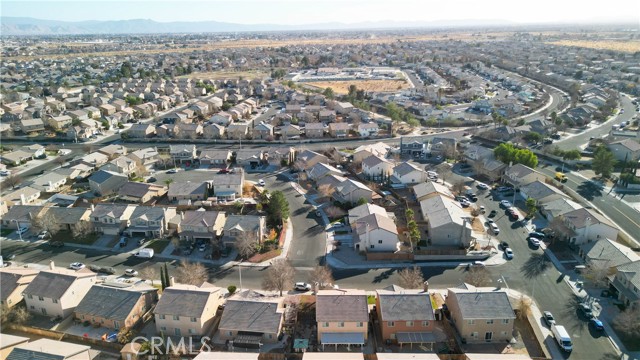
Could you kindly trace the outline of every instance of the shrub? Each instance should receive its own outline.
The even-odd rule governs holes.
[[[231,285],[227,287],[227,289],[230,295],[234,294],[236,292],[237,288],[235,285]]]

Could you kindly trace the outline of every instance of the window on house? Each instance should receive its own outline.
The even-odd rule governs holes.
[[[493,320],[491,319],[489,320],[487,320],[486,323],[489,324],[493,324]]]
[[[35,306],[32,305],[31,304],[30,309],[35,310]]]
[[[41,296],[39,296],[39,301],[44,301],[44,298]]]
[[[388,327],[393,327],[395,326],[395,322],[393,321],[388,321],[387,324]]]
[[[32,295],[28,295],[28,299],[33,299],[33,296]]]
[[[178,321],[179,320],[179,316],[175,315],[173,316],[173,320]]]
[[[193,317],[191,317],[191,322],[196,322],[197,320],[197,318]]]
[[[191,334],[195,334],[195,329],[188,329],[188,333]]]
[[[422,327],[428,327],[429,325],[429,321],[422,321]]]
[[[329,323],[328,322],[324,322],[323,325],[323,327],[326,327],[324,328],[329,327]]]
[[[229,336],[233,336],[233,332],[232,331],[228,331],[227,334]]]
[[[502,319],[502,324],[509,324],[510,320],[509,322],[509,319]]]
[[[486,332],[485,335],[485,341],[489,342],[490,340],[491,342],[492,338],[493,333],[491,332]]]
[[[338,325],[338,327],[344,327],[344,325],[345,327],[344,322],[339,322]]]
[[[475,323],[475,321],[473,320],[468,320],[467,323],[468,321],[468,325],[474,325]]]
[[[359,328],[362,328],[363,326],[363,322],[359,322],[355,325]]]
[[[373,249],[375,248],[375,245],[371,244],[373,245],[370,245],[370,248]]]
[[[159,319],[163,319],[164,320],[165,319],[165,315],[164,314],[160,314],[159,317]]]
[[[383,240],[378,240],[378,244],[382,244],[383,242]]]
[[[471,338],[476,338],[478,337],[478,333],[476,332],[472,332],[470,335]]]
[[[56,299],[51,300],[53,301],[53,303],[57,304],[58,302],[58,300]]]

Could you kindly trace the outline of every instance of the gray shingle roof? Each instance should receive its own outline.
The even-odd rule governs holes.
[[[422,293],[420,294],[378,294],[379,298],[382,321],[410,321],[415,320],[420,321],[433,320],[435,319],[430,297],[428,293]]]
[[[281,312],[277,312],[278,308],[278,304],[274,302],[239,300],[227,300],[219,327],[220,329],[268,333],[277,333],[283,315]]]
[[[72,275],[46,271],[41,271],[27,287],[24,291],[25,294],[36,296],[41,296],[54,299],[60,299],[78,277]]]
[[[158,314],[182,316],[199,318],[203,313],[207,302],[212,293],[207,291],[182,289],[166,288],[163,293],[155,309],[154,313]]]
[[[457,299],[463,319],[514,319],[515,315],[508,298],[507,293],[502,291],[480,292],[459,292],[453,291],[452,293]]]
[[[368,322],[368,307],[366,294],[362,291],[352,291],[351,293],[344,290],[323,290],[318,292],[316,299],[316,320],[319,322],[333,322],[337,321],[352,322]]]
[[[124,322],[140,298],[146,291],[137,291],[129,289],[125,289],[110,287],[99,285],[93,285],[74,311],[78,314],[102,317],[102,318]]]

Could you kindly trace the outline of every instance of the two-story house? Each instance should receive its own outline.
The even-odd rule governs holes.
[[[273,140],[274,136],[274,129],[272,125],[268,124],[262,122],[261,124],[255,125],[253,129],[252,130],[252,138],[254,139]]]
[[[279,297],[268,297],[251,290],[247,290],[234,295],[226,301],[225,308],[220,321],[218,329],[220,338],[232,342],[234,346],[241,347],[253,347],[257,345],[259,349],[265,343],[276,343],[281,332],[284,321],[284,312],[283,299]]]
[[[126,156],[130,157],[129,158],[142,165],[147,167],[152,165],[156,163],[160,158],[157,148],[153,147],[149,147],[137,150],[136,150]]]
[[[178,145],[170,145],[170,150],[169,152],[171,157],[176,164],[185,164],[190,165],[194,163],[198,159],[196,146],[192,144],[182,144]]]
[[[250,215],[229,215],[226,219],[223,229],[223,235],[221,240],[225,247],[229,246],[234,247],[238,238],[245,237],[253,240],[258,243],[262,241],[267,233],[266,223],[266,219],[264,216]]]
[[[368,122],[370,123],[362,123],[358,125],[358,132],[361,137],[373,137],[377,136],[379,131],[379,127],[377,123],[373,122]]]
[[[181,239],[195,241],[203,241],[210,242],[217,239],[221,236],[226,220],[226,212],[211,211],[207,211],[200,209],[202,210],[188,211],[181,212],[178,216],[180,217],[178,233]]]
[[[307,123],[304,128],[304,133],[307,139],[308,138],[322,138],[324,137],[325,129],[325,125],[321,122],[317,122],[319,123]]]
[[[371,155],[362,160],[362,171],[366,178],[372,181],[382,181],[390,177],[393,172],[394,164],[386,159],[375,155]]]
[[[176,208],[174,207],[162,207],[136,206],[130,217],[130,224],[125,231],[125,233],[132,237],[157,238],[162,237],[168,229],[168,221],[177,215]]]
[[[617,293],[617,299],[625,304],[626,307],[636,308],[640,302],[640,260],[635,261],[620,265],[616,269],[616,273],[610,283],[611,287],[615,289]]]
[[[210,183],[213,190],[213,194],[217,199],[219,201],[232,201],[238,198],[242,198],[242,190],[244,183],[244,170],[239,169],[233,173],[219,174],[215,174],[211,175]]]
[[[332,137],[337,138],[341,138],[348,137],[350,129],[350,125],[347,123],[339,123],[333,122],[329,124],[329,132]]]
[[[31,282],[39,272],[38,270],[27,268],[8,267],[10,268],[0,268],[0,283],[2,286],[0,293],[0,305],[11,308],[23,300],[23,294],[24,290]]]
[[[399,164],[393,168],[393,174],[391,178],[391,182],[402,184],[414,184],[424,182],[428,179],[428,175],[426,171],[411,163],[407,162],[402,162],[404,163]]]
[[[135,210],[136,206],[134,205],[118,204],[100,203],[92,207],[91,218],[94,228],[97,233],[108,235],[118,235],[124,231],[129,225],[131,216]]]
[[[249,132],[249,124],[246,122],[233,122],[227,126],[226,131],[225,130],[227,139],[239,140],[246,139]]]
[[[126,156],[121,156],[112,160],[103,166],[102,166],[100,170],[109,171],[128,176],[131,176],[135,174],[138,168],[137,162],[130,158]]]
[[[174,202],[189,201],[195,201],[204,200],[208,197],[209,189],[209,182],[195,182],[187,181],[185,182],[174,182],[170,184],[168,189],[167,196],[169,200]]]
[[[450,313],[453,324],[463,340],[469,343],[492,342],[503,343],[512,340],[515,324],[515,314],[506,292],[493,290],[488,291],[477,289],[465,289],[449,288],[445,302]]]
[[[139,323],[146,312],[150,310],[152,306],[158,299],[158,289],[151,286],[145,283],[127,284],[129,286],[123,286],[124,283],[105,282],[105,283],[93,285],[74,310],[74,317],[83,322],[87,321],[94,325],[114,330],[118,330],[122,328],[126,328],[130,329]]]
[[[424,221],[428,221],[427,234],[430,245],[439,246],[458,247],[462,246],[467,247],[471,243],[472,237],[472,232],[470,215],[464,211],[458,202],[447,196],[439,194],[420,201],[420,206]]]
[[[337,201],[344,203],[356,203],[360,201],[360,199],[364,199],[368,202],[371,202],[373,195],[373,191],[362,183],[351,179],[347,179],[342,182],[336,186],[336,190],[333,194],[333,198]]]
[[[92,191],[96,194],[102,196],[106,196],[118,191],[128,180],[128,176],[111,171],[103,170],[99,170],[93,174],[89,178],[89,186]]]
[[[95,283],[96,279],[96,274],[88,270],[84,270],[76,271],[56,268],[51,261],[51,266],[49,270],[40,271],[27,287],[25,288],[23,293],[27,310],[35,314],[53,317],[65,318],[73,313],[76,307]]]
[[[593,210],[584,208],[578,209],[564,213],[562,216],[564,223],[572,233],[564,234],[572,244],[579,245],[589,242],[607,239],[617,239],[619,229],[602,215]]]
[[[326,345],[348,345],[346,346],[357,345],[363,346],[367,343],[369,312],[367,302],[367,296],[364,290],[351,290],[341,289],[339,290],[318,290],[316,298],[316,312],[317,332],[318,342],[323,345],[323,350]]]
[[[515,188],[520,188],[536,181],[544,182],[546,177],[546,176],[540,173],[533,169],[522,164],[516,164],[506,168],[502,177],[503,182],[512,186]]]
[[[169,336],[205,336],[211,329],[215,315],[219,306],[223,304],[224,300],[224,293],[222,289],[206,282],[199,286],[179,284],[173,284],[165,289],[154,311],[156,330],[160,333]]]
[[[355,251],[380,252],[396,252],[399,248],[398,232],[394,220],[390,218],[385,214],[372,213],[355,220],[352,225],[355,234],[353,242]]]
[[[436,341],[435,337],[433,333],[434,329],[435,319],[434,311],[429,293],[421,290],[412,290],[395,287],[389,287],[394,290],[377,290],[376,303],[376,311],[378,318],[383,341],[390,341],[401,345],[408,344],[429,344],[433,345]]]

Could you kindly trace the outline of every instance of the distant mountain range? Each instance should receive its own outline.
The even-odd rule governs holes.
[[[261,24],[242,24],[211,21],[185,22],[159,22],[147,19],[141,19],[106,21],[83,21],[77,22],[46,20],[24,17],[0,17],[0,35],[60,35],[83,34],[137,34],[231,32],[280,31],[320,30],[388,29],[411,28],[441,28],[464,27],[491,27],[513,26],[518,24],[503,20],[449,20],[426,22],[417,21],[409,22],[388,21],[370,22],[363,22],[350,24],[340,23],[323,23],[299,25]]]

